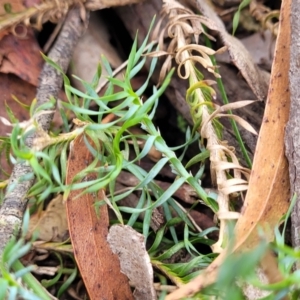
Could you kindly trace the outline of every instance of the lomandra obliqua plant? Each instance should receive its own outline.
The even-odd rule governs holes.
[[[60,112],[63,122],[63,128],[54,128],[47,134],[39,129],[33,121],[34,100],[30,109],[31,120],[19,124],[8,108],[8,113],[13,129],[10,138],[1,138],[1,148],[5,154],[12,152],[11,160],[14,162],[18,160],[25,161],[32,166],[35,174],[26,174],[20,181],[35,175],[37,179],[27,196],[34,202],[41,202],[53,193],[64,193],[66,198],[70,190],[83,189],[87,193],[106,187],[108,195],[106,201],[114,210],[119,222],[128,224],[143,233],[149,245],[148,250],[152,264],[157,271],[156,277],[163,286],[170,280],[177,285],[188,282],[211,263],[216,254],[202,254],[196,244],[205,244],[211,246],[213,242],[205,237],[213,228],[201,232],[188,218],[188,214],[171,195],[186,181],[197,193],[200,200],[215,212],[219,211],[216,199],[206,194],[200,183],[203,167],[194,178],[186,169],[194,163],[207,159],[210,153],[206,150],[200,149],[200,153],[184,166],[174,151],[179,148],[169,148],[160,133],[152,122],[159,99],[170,81],[173,70],[167,74],[159,89],[152,87],[152,94],[146,101],[142,101],[142,95],[148,86],[158,58],[152,59],[148,76],[144,84],[137,90],[132,89],[131,80],[142,68],[146,60],[145,54],[154,50],[154,43],[147,46],[148,35],[139,49],[135,39],[128,61],[123,80],[116,79],[107,61],[103,57],[103,65],[109,74],[106,88],[103,96],[99,97],[96,90],[101,74],[100,65],[91,84],[80,79],[85,89],[85,93],[72,87],[68,78],[64,74],[64,85],[68,101],[60,103]],[[18,241],[14,239],[7,245],[0,262],[1,277],[0,282],[0,299],[16,299],[18,295],[25,299],[51,299],[39,284],[30,274],[31,268],[21,267],[18,261],[30,248],[31,244],[26,244],[24,238],[30,215],[25,215],[22,236]],[[257,249],[240,257],[230,259],[221,269],[220,277],[215,285],[201,292],[200,299],[210,299],[214,296],[224,299],[242,299],[242,285],[246,282],[259,287],[260,283],[256,278],[254,268],[266,249],[266,244]],[[213,126],[210,122],[213,113],[208,102],[214,92],[194,66],[186,60],[186,66],[191,73],[190,88],[187,92],[187,98],[195,123],[194,131],[186,130],[186,144],[181,146],[184,150],[194,141],[201,137],[197,132],[199,124],[197,117],[206,121],[206,128]],[[285,281],[277,285],[268,285],[261,287],[272,292],[269,299],[280,299],[280,296],[290,294],[294,300],[298,298],[299,273],[291,274],[292,265],[300,256],[299,252],[284,245],[283,237],[277,229],[274,249],[278,254],[280,266],[286,276]],[[71,185],[65,185],[68,152],[72,141],[81,133],[85,133],[85,142],[94,157],[94,161],[84,170],[78,174]],[[120,194],[115,193],[116,179],[122,169],[135,175],[139,180],[139,184]],[[153,180],[165,165],[170,165],[177,177],[173,184],[164,192]],[[135,163],[146,156],[155,147],[162,155],[150,171],[146,172]],[[163,207],[165,222],[161,228],[154,232],[150,225],[153,210],[160,206]],[[138,190],[141,194],[136,208],[120,206],[119,201]],[[187,262],[174,263],[169,260],[183,249],[191,256]],[[34,131],[38,133],[31,149],[25,146],[25,138]],[[56,99],[51,99],[36,113],[42,115],[47,113],[46,109],[54,108]],[[174,227],[184,220],[183,238],[178,235]],[[89,173],[97,171],[97,179],[90,181],[81,180]],[[144,134],[135,135],[129,130],[134,126],[142,127]],[[45,60],[61,73],[61,69],[45,56]],[[71,111],[74,115],[73,124],[69,124],[68,117]],[[109,114],[115,115],[109,123],[103,121]],[[141,212],[146,213],[142,222],[137,220]],[[134,159],[129,158],[130,147],[135,153]],[[167,291],[161,291],[159,299],[163,299]],[[50,288],[52,283],[50,279],[45,285]],[[180,32],[181,28],[177,28],[179,38],[183,38]],[[179,54],[187,51],[185,55],[189,54],[188,50],[183,48]],[[142,140],[144,145],[141,151],[139,144]],[[231,294],[225,293],[231,285]],[[2,188],[7,184],[3,181]],[[8,189],[14,189],[11,184]],[[166,236],[167,230],[171,234]],[[57,297],[61,294],[59,290]]]
[[[159,88],[153,87],[151,96],[145,102],[141,98],[149,84],[157,62],[157,58],[153,58],[150,64],[149,74],[144,83],[138,90],[132,90],[131,79],[140,72],[147,58],[143,55],[153,50],[155,43],[147,44],[149,33],[139,49],[135,40],[129,57],[123,79],[116,79],[106,59],[102,58],[103,64],[109,74],[104,95],[100,97],[96,91],[101,74],[101,67],[99,66],[92,82],[88,83],[78,78],[85,89],[84,93],[71,86],[69,78],[63,74],[65,92],[69,102],[60,102],[60,113],[64,122],[63,129],[53,128],[47,133],[37,127],[34,121],[36,114],[42,115],[54,108],[56,99],[52,99],[33,114],[35,101],[30,108],[30,121],[18,124],[10,111],[10,122],[13,126],[9,143],[12,153],[12,161],[26,161],[34,169],[34,174],[26,174],[21,180],[35,176],[35,182],[27,195],[34,203],[43,201],[52,193],[64,193],[65,199],[71,190],[84,189],[84,193],[92,193],[106,187],[108,195],[106,201],[114,211],[118,221],[132,226],[143,233],[146,240],[151,237],[151,245],[149,252],[153,264],[164,273],[159,278],[163,283],[168,277],[179,283],[187,282],[212,261],[210,255],[203,255],[197,251],[195,245],[200,243],[211,244],[206,236],[213,228],[203,232],[192,223],[187,212],[172,196],[183,183],[187,183],[195,190],[202,202],[216,212],[217,208],[216,201],[205,192],[198,179],[202,177],[203,167],[196,178],[190,174],[175,153],[176,149],[188,147],[190,143],[199,139],[199,135],[187,129],[185,145],[175,148],[169,148],[152,121],[158,104],[159,98],[165,90],[171,78],[173,70],[168,73]],[[74,139],[84,133],[86,145],[94,157],[94,161],[75,177],[71,185],[65,185],[68,153]],[[132,173],[138,178],[139,184],[120,194],[115,193],[116,179],[122,170]],[[165,192],[153,180],[165,165],[169,165],[176,175],[176,179]],[[153,147],[162,154],[151,170],[147,172],[136,163],[148,154]],[[185,249],[191,256],[191,262],[179,265],[168,264],[164,262],[180,249]],[[165,222],[162,228],[155,233],[150,225],[153,210],[159,207],[163,208]],[[139,189],[140,197],[136,208],[120,206],[119,201]],[[183,241],[178,235],[174,226],[183,221],[185,225]],[[142,127],[144,134],[135,135],[129,130],[135,126]],[[25,139],[36,132],[31,148],[26,146]],[[91,181],[83,180],[91,172],[99,174],[97,178]],[[44,56],[46,62],[62,73],[61,68]],[[198,162],[207,158],[207,152],[203,151],[203,156],[199,156],[193,161]],[[69,124],[67,116],[71,113],[74,115],[73,124]],[[142,224],[137,221],[140,213],[145,213]],[[108,122],[104,121],[109,114],[115,116]],[[134,158],[130,160],[129,151],[134,151]],[[169,239],[164,236],[166,231],[170,232]],[[142,141],[144,145],[141,150],[138,144]],[[10,184],[8,191],[14,187]],[[192,159],[189,165],[194,164]]]

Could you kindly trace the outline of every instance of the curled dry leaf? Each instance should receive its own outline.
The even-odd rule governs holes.
[[[259,227],[264,230],[265,238],[269,241],[274,240],[274,230],[283,215],[288,211],[290,193],[289,190],[289,182],[287,161],[284,155],[284,132],[286,124],[288,120],[290,103],[289,94],[289,47],[285,46],[290,44],[290,27],[289,20],[291,0],[286,0],[282,2],[279,32],[276,46],[275,57],[272,68],[271,83],[262,126],[260,132],[249,183],[248,193],[246,197],[243,211],[235,227],[235,244],[232,251],[237,252],[251,250],[259,244],[261,238],[258,232]],[[216,281],[219,270],[229,251],[224,250],[204,272],[196,278],[176,291],[167,296],[166,300],[171,300],[180,299],[184,297],[190,296]],[[264,258],[261,262],[261,267],[269,282],[273,283],[281,280],[281,275],[278,269],[276,260],[270,252],[267,252]]]
[[[203,122],[201,131],[204,131],[207,124],[209,122],[215,118],[218,117],[228,117],[233,119],[243,127],[250,132],[256,135],[257,135],[257,133],[255,129],[246,121],[242,118],[238,116],[230,114],[223,114],[220,112],[225,112],[229,110],[236,109],[243,107],[250,104],[254,103],[256,101],[248,100],[242,100],[244,101],[239,101],[232,103],[226,104],[218,107],[210,116],[210,117]]]
[[[110,228],[107,240],[113,252],[119,256],[121,266],[121,270],[130,280],[131,284],[135,287],[134,296],[135,300],[156,299],[156,294],[153,283],[153,271],[149,256],[145,247],[144,237],[129,226],[125,225],[115,225]]]

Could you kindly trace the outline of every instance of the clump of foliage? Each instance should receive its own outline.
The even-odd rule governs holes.
[[[10,139],[2,139],[2,147],[10,147],[12,161],[25,161],[32,166],[35,174],[27,174],[26,178],[33,176],[37,178],[28,195],[35,203],[44,201],[51,194],[64,193],[65,199],[71,190],[84,189],[84,193],[92,193],[106,187],[109,194],[107,201],[115,213],[118,222],[129,225],[142,232],[146,241],[150,241],[148,252],[157,271],[156,279],[163,285],[170,280],[178,285],[190,281],[213,261],[215,254],[201,253],[199,245],[212,246],[213,242],[206,235],[217,228],[211,228],[202,232],[189,220],[188,211],[181,206],[172,195],[184,183],[188,183],[196,192],[201,202],[217,213],[219,204],[215,196],[206,193],[201,184],[201,180],[204,170],[204,162],[208,157],[208,152],[199,141],[199,154],[184,165],[183,156],[189,144],[201,139],[200,123],[195,119],[195,126],[192,131],[188,126],[186,133],[186,141],[182,146],[174,148],[169,147],[154,124],[153,119],[160,97],[165,90],[173,73],[173,69],[166,75],[159,88],[152,87],[152,94],[146,101],[142,101],[142,96],[149,84],[157,62],[156,56],[152,59],[148,76],[144,84],[137,90],[133,90],[131,81],[143,67],[147,58],[143,55],[154,51],[155,42],[147,46],[149,33],[139,49],[135,40],[128,60],[127,67],[122,80],[114,78],[112,69],[103,57],[103,65],[109,74],[106,88],[103,97],[95,91],[102,73],[100,65],[91,84],[79,79],[85,88],[85,92],[80,91],[71,86],[69,78],[64,75],[64,87],[69,103],[62,102],[60,111],[64,124],[62,129],[54,128],[47,134],[36,127],[33,114],[34,101],[30,109],[31,119],[25,124],[17,123],[11,111],[8,111],[13,128]],[[300,257],[298,252],[282,244],[282,237],[277,230],[277,238],[273,248],[278,254],[283,271],[287,278],[285,282],[274,285],[261,286],[254,272],[256,266],[267,247],[264,243],[252,252],[244,254],[240,257],[232,257],[222,269],[217,284],[203,291],[199,297],[205,299],[210,296],[215,296],[221,299],[241,299],[242,295],[241,288],[243,283],[247,282],[271,291],[274,300],[290,292],[297,295],[297,273],[290,274],[292,263]],[[22,268],[17,272],[17,260],[30,249],[30,244],[25,244],[22,237],[19,241],[13,240],[7,247],[1,260],[1,270],[3,277],[0,282],[1,290],[9,291],[0,295],[1,300],[8,294],[10,299],[15,299],[17,294],[29,299],[48,299],[43,289],[33,288],[37,283],[26,281],[26,275],[31,268]],[[85,142],[94,157],[94,161],[84,170],[78,174],[71,185],[65,185],[68,152],[71,142],[82,132],[85,136]],[[194,77],[190,81],[191,86],[187,93],[187,98],[194,110],[194,115],[205,112],[203,116],[209,119],[209,114],[213,113],[211,105],[205,106],[215,94],[208,83],[203,81],[202,75],[189,61],[189,67]],[[120,194],[115,193],[116,178],[122,170],[132,173],[138,178],[140,183]],[[176,179],[165,192],[153,181],[161,170],[167,163],[176,175]],[[150,171],[146,172],[136,163],[148,154],[153,147],[161,153],[161,157]],[[151,227],[152,211],[158,207],[163,207],[165,223],[156,233]],[[134,208],[119,206],[118,202],[137,190],[141,193],[138,206]],[[172,263],[167,262],[173,255],[183,249],[191,256],[188,262]],[[34,132],[39,133],[31,149],[25,145],[26,138]],[[51,100],[34,114],[55,108],[55,98]],[[192,176],[187,167],[199,162],[199,172]],[[143,129],[144,134],[134,135],[129,129],[137,125]],[[82,181],[91,172],[98,174],[98,178],[91,181]],[[182,235],[177,234],[175,225],[184,222],[184,231]],[[70,124],[67,117],[71,113],[75,114],[74,125]],[[45,60],[61,73],[61,69],[45,56]],[[113,114],[115,118],[107,123],[103,121],[108,114]],[[239,266],[245,261],[249,262],[242,268],[231,268],[232,265]],[[230,297],[226,293],[229,284],[233,286]],[[145,213],[143,222],[138,221],[139,213]],[[24,221],[23,231],[25,232],[28,221],[28,214]],[[182,148],[182,155],[178,157],[175,151]],[[29,286],[36,294],[26,289],[24,284]],[[167,292],[161,292],[160,299],[164,298]],[[130,151],[134,151],[134,159],[130,158]],[[142,149],[138,146],[141,140],[144,145]],[[209,128],[213,131],[213,123],[209,123]],[[50,287],[52,282],[46,282],[45,286]],[[24,278],[20,283],[17,279]],[[209,50],[205,49],[210,56]]]

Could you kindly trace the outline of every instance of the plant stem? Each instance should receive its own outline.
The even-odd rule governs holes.
[[[252,162],[250,158],[246,149],[235,120],[234,120],[230,118],[230,122],[239,145],[242,153],[249,168],[251,169],[252,167]],[[216,78],[217,84],[221,94],[224,105],[229,103],[225,89],[221,78]],[[206,43],[208,47],[212,48],[212,45],[210,41],[207,37],[205,37]],[[212,62],[215,67],[216,65],[216,60],[214,56],[210,56]],[[232,114],[232,110],[228,110],[228,114]],[[219,74],[219,72],[218,68],[214,71]]]

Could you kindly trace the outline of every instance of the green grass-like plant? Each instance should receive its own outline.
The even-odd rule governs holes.
[[[149,252],[154,264],[168,276],[168,274],[175,280],[185,282],[197,274],[193,263],[172,266],[163,262],[182,249],[186,249],[198,264],[197,270],[205,267],[211,260],[211,255],[203,255],[199,259],[195,244],[212,244],[206,237],[207,231],[203,233],[197,233],[186,212],[171,195],[185,182],[193,187],[203,202],[210,207],[213,211],[217,211],[217,204],[214,198],[208,196],[197,179],[188,171],[182,162],[182,157],[177,157],[175,151],[181,148],[185,149],[200,137],[188,128],[186,132],[186,141],[184,145],[174,148],[169,147],[152,121],[160,97],[166,88],[173,73],[172,69],[159,88],[153,87],[152,94],[146,101],[142,101],[142,95],[149,86],[150,79],[156,66],[157,58],[152,59],[148,76],[144,84],[137,90],[133,90],[131,83],[132,78],[137,75],[144,65],[146,60],[145,54],[153,49],[154,43],[147,46],[148,34],[141,46],[137,49],[137,40],[135,40],[129,57],[126,70],[122,80],[113,77],[111,68],[106,59],[102,58],[103,66],[108,72],[108,82],[104,95],[100,97],[95,91],[101,76],[101,67],[99,66],[92,82],[88,83],[78,78],[85,88],[85,93],[71,86],[69,78],[63,73],[64,87],[69,102],[62,102],[61,116],[65,123],[59,134],[57,128],[52,128],[49,133],[42,132],[33,119],[38,114],[55,107],[55,99],[51,99],[36,111],[34,100],[29,110],[31,119],[25,125],[17,123],[10,110],[13,129],[8,144],[12,153],[12,161],[27,161],[35,172],[19,179],[24,180],[33,176],[37,179],[27,195],[38,203],[43,201],[55,193],[63,193],[66,198],[71,190],[84,189],[84,193],[92,193],[102,188],[106,188],[109,194],[109,201],[116,214],[118,222],[130,225],[142,232],[146,240],[151,237],[154,241]],[[83,133],[85,137],[85,142],[94,157],[94,161],[74,178],[73,183],[69,185],[65,185],[68,151],[71,141]],[[141,183],[121,194],[115,194],[115,185],[117,176],[123,170],[133,173]],[[177,177],[173,184],[164,192],[154,181],[155,177],[167,163]],[[153,146],[162,153],[162,157],[148,173],[135,163],[147,155]],[[156,233],[151,229],[150,224],[153,208],[162,206],[167,224]],[[118,201],[139,189],[140,199],[136,208],[118,206]],[[72,112],[80,125],[72,129],[66,118],[68,111]],[[39,134],[31,148],[26,146],[26,138],[35,131]],[[185,237],[178,236],[174,226],[181,222],[185,223]],[[140,126],[146,132],[137,136],[129,132],[132,126]],[[207,154],[204,150],[203,156],[199,155],[188,163],[189,166],[207,158]],[[115,114],[115,120],[105,124],[101,123],[102,119],[109,114]],[[98,173],[98,178],[91,181],[81,180],[92,172]],[[60,67],[46,57],[45,61],[62,74]],[[142,224],[137,221],[140,212],[145,212],[145,216]],[[135,159],[129,160],[129,154],[131,148],[135,153]],[[138,140],[144,140],[143,150],[138,147]],[[9,259],[9,255],[4,255],[3,260]],[[171,232],[168,237],[163,236],[167,232]],[[20,242],[12,241],[13,246]],[[30,250],[28,244],[26,250]]]
[[[201,202],[209,207],[213,212],[217,212],[218,206],[214,196],[206,193],[201,185],[202,167],[195,177],[187,169],[194,164],[203,162],[210,156],[206,148],[199,148],[199,153],[184,166],[181,157],[177,157],[175,151],[181,148],[184,152],[190,144],[199,139],[199,134],[187,127],[186,132],[186,141],[182,146],[174,148],[169,147],[154,124],[153,119],[159,100],[171,79],[173,69],[167,76],[159,88],[152,87],[152,95],[144,102],[142,96],[148,86],[158,59],[152,58],[148,76],[144,84],[137,90],[133,90],[131,83],[132,78],[137,75],[144,65],[147,58],[142,55],[153,50],[154,44],[147,45],[149,33],[139,48],[135,39],[128,61],[126,70],[122,80],[114,78],[112,70],[106,59],[102,57],[102,65],[108,73],[106,89],[103,96],[98,96],[95,90],[101,76],[102,68],[100,64],[91,84],[79,79],[85,88],[84,92],[72,87],[69,78],[63,73],[65,91],[68,99],[67,103],[63,102],[60,111],[63,121],[63,128],[52,128],[49,133],[40,132],[34,121],[34,101],[30,108],[31,120],[25,127],[18,123],[10,110],[10,120],[14,125],[10,139],[2,139],[1,147],[8,153],[8,149],[12,151],[11,161],[27,161],[33,168],[35,174],[27,174],[25,179],[33,176],[37,179],[27,195],[38,204],[48,198],[51,194],[63,193],[66,198],[71,190],[84,189],[84,193],[92,193],[106,187],[109,202],[117,217],[113,222],[127,224],[142,232],[149,245],[148,252],[156,272],[156,279],[164,286],[170,279],[173,283],[182,284],[191,280],[211,263],[216,255],[201,253],[201,244],[210,246],[213,242],[206,235],[217,228],[211,228],[199,233],[187,216],[187,212],[177,202],[173,194],[183,183],[187,183],[196,191]],[[209,287],[193,299],[209,299],[212,295],[218,299],[242,299],[242,284],[246,282],[271,291],[270,299],[278,299],[288,294],[295,300],[299,294],[299,277],[298,272],[291,273],[291,268],[294,262],[300,258],[299,250],[294,250],[284,244],[283,235],[276,228],[276,242],[271,246],[278,254],[280,268],[287,279],[275,285],[260,285],[255,275],[255,267],[267,247],[264,243],[252,251],[230,259],[222,266],[219,278],[214,286]],[[63,272],[70,274],[69,278],[59,289],[57,297],[61,295],[76,276],[77,268],[65,270],[58,253],[58,259],[61,263],[61,268],[53,279],[39,283],[30,274],[31,267],[24,268],[18,260],[30,249],[31,243],[25,243],[24,237],[27,229],[30,214],[26,213],[24,219],[21,239],[12,240],[7,246],[1,259],[0,299],[16,299],[18,294],[25,299],[49,299],[41,284],[47,287],[57,283]],[[82,132],[85,136],[84,142],[94,157],[94,161],[77,175],[70,185],[65,185],[68,154],[70,143]],[[116,179],[122,170],[132,173],[139,179],[139,184],[120,194],[115,193]],[[169,165],[177,178],[165,192],[153,181],[165,165]],[[148,173],[135,163],[147,155],[153,146],[163,155]],[[155,233],[150,226],[152,211],[159,206],[163,207],[166,224]],[[120,206],[119,201],[137,190],[140,194],[139,204],[135,208]],[[174,263],[169,260],[179,251],[183,251],[190,256],[189,262]],[[36,140],[32,148],[28,148],[25,143],[26,137],[34,131],[39,131],[40,138]],[[50,99],[37,113],[55,108],[55,99]],[[74,113],[78,125],[73,128],[66,117],[70,112]],[[129,129],[137,125],[144,130],[145,134],[133,135]],[[93,181],[82,180],[91,172],[96,172],[99,176]],[[108,123],[100,123],[107,114],[115,114],[115,119]],[[180,236],[176,230],[176,225],[184,222],[184,232]],[[44,56],[46,62],[62,73],[61,68]],[[138,147],[138,140],[144,140],[143,150]],[[143,222],[137,220],[141,212],[145,213]],[[135,157],[130,160],[129,151],[134,151]],[[230,284],[230,298],[225,292]],[[160,299],[164,298],[166,292],[161,292]],[[243,268],[237,267],[247,260]],[[100,202],[95,206],[104,204]]]

